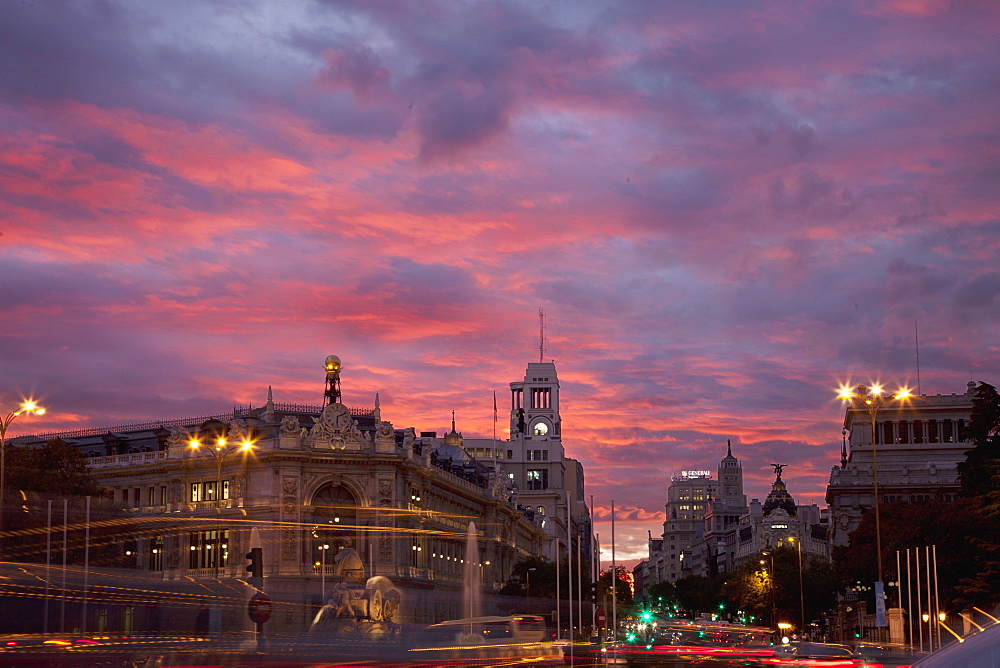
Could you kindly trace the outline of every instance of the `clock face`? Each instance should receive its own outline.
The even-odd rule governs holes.
[[[533,434],[536,436],[546,436],[549,430],[547,424],[543,422],[537,422],[533,427]]]

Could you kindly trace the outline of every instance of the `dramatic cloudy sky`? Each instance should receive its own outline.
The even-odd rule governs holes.
[[[916,382],[916,330],[923,393],[963,392],[968,380],[999,382],[1000,240],[1000,5],[990,0],[861,0],[761,2],[485,1],[261,2],[10,2],[0,15],[0,389],[7,405],[31,392],[51,408],[43,419],[16,422],[15,433],[107,426],[132,420],[203,415],[264,401],[269,384],[278,401],[321,403],[324,356],[341,355],[345,404],[370,406],[379,392],[384,416],[398,426],[445,431],[453,410],[466,437],[492,434],[492,392],[507,406],[507,388],[539,354],[539,307],[546,311],[546,359],[555,359],[562,384],[566,450],[583,461],[605,537],[610,500],[620,509],[621,556],[640,557],[648,528],[658,536],[668,477],[684,469],[715,469],[729,439],[745,467],[748,495],[764,498],[778,460],[793,496],[821,503],[831,466],[839,460],[842,409],[832,396],[841,381]]]

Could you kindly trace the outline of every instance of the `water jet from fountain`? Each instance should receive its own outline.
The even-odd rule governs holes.
[[[470,619],[482,616],[482,591],[481,570],[479,560],[478,533],[474,522],[470,522],[468,526],[463,576],[463,609],[464,617]]]

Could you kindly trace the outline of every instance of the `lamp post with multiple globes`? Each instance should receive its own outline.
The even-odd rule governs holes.
[[[877,417],[880,410],[890,401],[903,401],[911,396],[910,390],[903,388],[891,395],[885,396],[883,388],[877,383],[870,387],[860,384],[854,388],[842,387],[838,395],[841,400],[849,403],[852,408],[865,411],[870,419],[870,432],[873,462],[873,482],[877,562],[876,601],[876,626],[885,628],[885,607],[883,577],[883,569],[879,505],[877,450],[876,446],[877,436]]]
[[[189,447],[194,451],[200,451],[203,446],[216,459],[217,467],[217,475],[215,492],[216,508],[221,520],[221,505],[223,493],[222,484],[222,465],[226,457],[233,452],[249,452],[255,446],[251,440],[244,440],[238,443],[230,443],[228,439],[223,436],[218,436],[214,447],[205,445],[198,438],[192,438],[189,442]],[[217,574],[223,558],[222,551],[225,546],[221,543],[221,527],[216,532],[216,543],[217,553],[213,555],[212,561]]]
[[[6,438],[7,429],[14,420],[22,415],[34,414],[35,415],[41,415],[45,413],[45,409],[32,400],[24,400],[20,407],[9,412],[0,422],[0,536],[2,536],[2,525],[4,502],[5,460],[5,454],[7,445]]]

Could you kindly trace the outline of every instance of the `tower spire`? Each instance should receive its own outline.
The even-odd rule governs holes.
[[[731,447],[731,440],[727,438],[727,456],[731,457],[732,456]]]
[[[544,360],[545,338],[544,315],[543,309],[539,306],[539,361],[541,364]]]
[[[452,427],[451,432],[453,433],[457,433],[456,429],[455,412],[456,411],[452,410]]]

